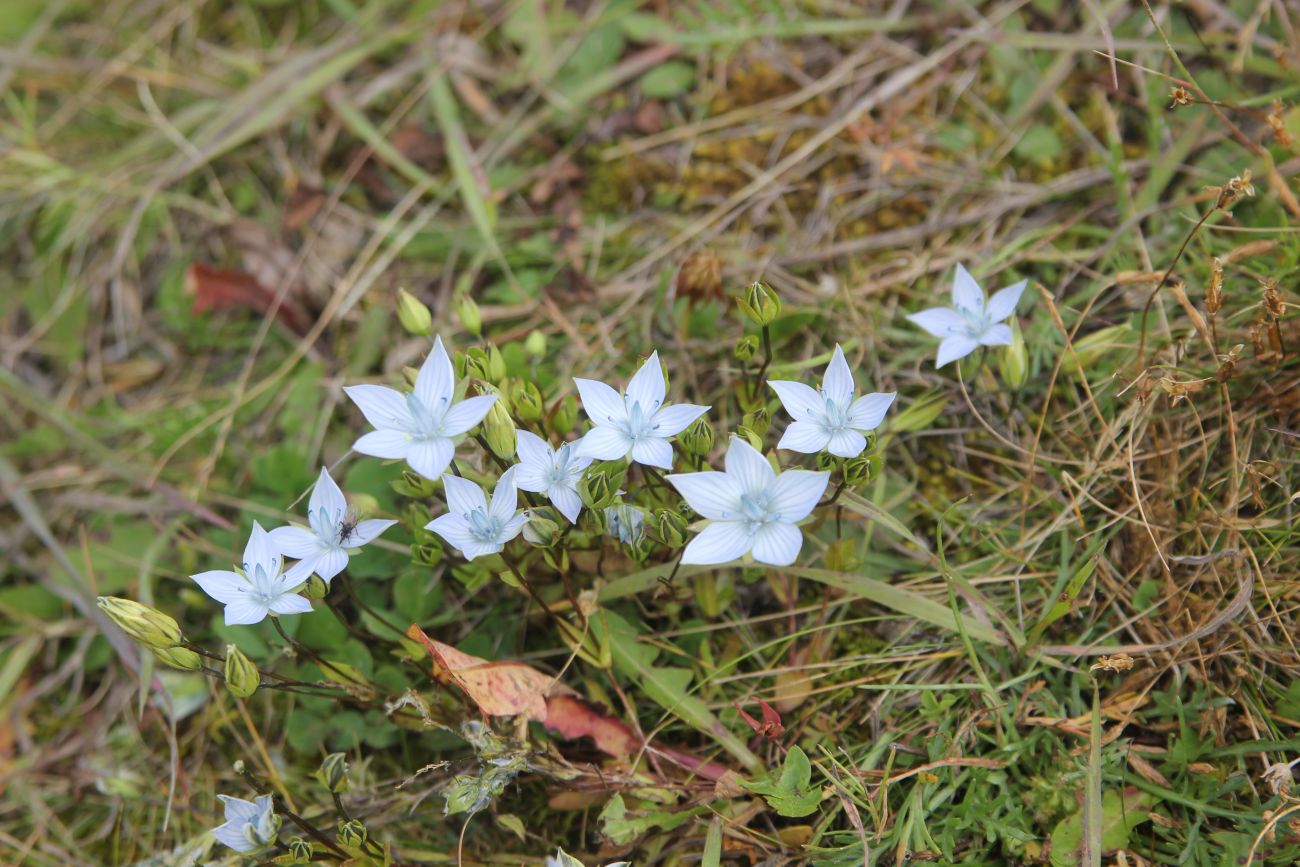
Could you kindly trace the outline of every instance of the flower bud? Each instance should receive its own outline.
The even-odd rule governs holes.
[[[454,310],[458,318],[467,331],[476,336],[481,335],[482,325],[481,314],[477,305],[467,292],[458,295],[453,303]]]
[[[357,515],[362,518],[366,518],[379,512],[381,507],[377,498],[370,494],[366,493],[355,493],[348,496],[350,502]]]
[[[257,668],[237,646],[231,644],[226,646],[226,655],[224,672],[227,689],[235,696],[241,698],[248,698],[256,691],[260,684],[260,674]]]
[[[472,347],[464,352],[465,376],[474,378],[491,383],[492,379],[490,372],[491,364],[487,351],[480,347]]]
[[[403,288],[399,288],[398,295],[397,311],[400,324],[408,333],[418,336],[428,336],[432,329],[432,315],[429,307]]]
[[[195,652],[187,648],[178,646],[169,648],[149,648],[154,656],[168,666],[185,671],[200,671],[204,668],[202,658]]]
[[[345,753],[337,752],[329,754],[325,757],[315,775],[316,779],[332,793],[341,793],[347,788],[349,768]]]
[[[558,521],[554,520],[550,510],[544,507],[528,510],[528,519],[522,530],[525,540],[530,544],[540,547],[548,547],[557,541],[561,533],[561,527]]]
[[[338,833],[337,838],[339,843],[348,848],[357,849],[364,845],[368,835],[365,827],[360,821],[354,819],[346,821],[341,821],[338,826]]]
[[[288,854],[288,860],[280,863],[297,864],[309,864],[313,861],[314,854],[311,843],[299,836],[291,839],[287,844]]]
[[[620,493],[620,488],[626,476],[626,466],[620,463],[607,462],[590,471],[579,485],[579,492],[587,506],[595,511],[613,505]]]
[[[676,549],[684,545],[687,537],[687,520],[680,512],[670,509],[662,509],[655,514],[653,529],[656,540],[667,547]]]
[[[428,499],[436,493],[435,481],[427,479],[409,469],[403,469],[401,478],[391,482],[390,486],[398,493],[404,496],[419,499]]]
[[[760,454],[764,453],[762,438],[753,431],[741,425],[737,430],[736,434],[744,439],[757,450]]]
[[[97,604],[130,638],[150,648],[166,648],[178,646],[182,641],[182,634],[177,621],[160,611],[136,601],[118,597],[98,597]]]
[[[770,325],[778,316],[781,309],[781,303],[775,292],[768,286],[756,281],[737,300],[738,305],[747,316],[757,325],[764,326]]]
[[[679,436],[679,442],[687,453],[696,456],[702,456],[707,455],[714,445],[714,432],[706,417],[700,416]]]
[[[883,463],[881,456],[877,454],[865,453],[847,460],[843,464],[843,482],[851,487],[857,488],[866,485],[875,478],[879,476]]]
[[[567,395],[559,404],[552,416],[552,430],[562,435],[573,430],[577,423],[578,417],[578,403],[574,395]]]
[[[529,356],[535,358],[539,358],[545,355],[547,347],[547,338],[541,331],[534,329],[526,337],[524,343],[524,347]]]
[[[818,470],[823,471],[834,471],[840,467],[843,459],[839,458],[824,449],[818,452],[814,459]]]
[[[531,380],[514,380],[509,390],[510,401],[518,418],[525,422],[536,422],[542,417],[545,407],[540,393],[536,385]]]
[[[604,513],[607,534],[625,544],[634,545],[640,542],[644,535],[645,514],[639,509],[624,502],[617,505],[606,507]]]
[[[771,415],[765,407],[760,407],[745,415],[742,424],[761,438],[769,430],[771,422]]]
[[[755,335],[744,335],[736,343],[733,351],[736,358],[743,362],[747,362],[753,359],[757,352],[759,347],[759,338]]]
[[[505,406],[504,401],[498,398],[489,409],[482,424],[484,439],[489,449],[499,458],[507,460],[515,455],[516,445],[516,433],[514,424]]]
[[[499,348],[494,344],[489,344],[487,351],[488,364],[487,368],[488,378],[490,382],[499,385],[505,380],[507,373],[507,367],[503,356]]]
[[[1028,371],[1028,358],[1026,344],[1018,324],[1013,316],[1011,328],[1013,336],[1011,344],[1003,348],[1000,357],[1000,368],[1003,380],[1007,386],[1016,391],[1020,390],[1026,383]]]
[[[314,573],[308,576],[305,582],[304,590],[307,597],[314,600],[321,600],[325,598],[328,592],[328,584],[319,576]]]

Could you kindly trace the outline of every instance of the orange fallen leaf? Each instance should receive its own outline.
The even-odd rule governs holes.
[[[565,689],[555,683],[552,677],[525,664],[514,662],[494,662],[466,654],[449,645],[431,639],[415,624],[406,631],[409,638],[423,643],[435,660],[435,675],[441,674],[461,688],[484,714],[491,716],[513,716],[522,714],[529,719],[544,722],[547,716],[546,695],[554,688]]]

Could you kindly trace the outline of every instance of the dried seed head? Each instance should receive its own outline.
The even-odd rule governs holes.
[[[1173,86],[1170,91],[1170,95],[1171,103],[1169,107],[1170,109],[1181,106],[1185,106],[1193,104],[1194,100],[1192,93],[1187,89],[1181,86]]]
[[[1090,671],[1102,670],[1108,672],[1117,672],[1126,671],[1132,669],[1135,661],[1130,655],[1123,653],[1119,653],[1112,656],[1102,656],[1095,663],[1090,666]]]
[[[1275,320],[1282,317],[1285,311],[1285,305],[1278,289],[1277,281],[1270,278],[1265,278],[1260,281],[1264,289],[1263,302],[1262,306],[1266,313]]]
[[[1240,175],[1232,178],[1220,188],[1215,208],[1228,211],[1242,198],[1255,196],[1255,189],[1251,182],[1251,173],[1248,168]]]
[[[1237,344],[1225,355],[1220,356],[1220,366],[1216,374],[1217,381],[1221,382],[1225,382],[1231,378],[1235,370],[1235,367],[1241,355],[1244,348],[1244,344]]]
[[[1280,100],[1275,100],[1267,116],[1267,121],[1273,133],[1274,137],[1281,146],[1288,148],[1294,148],[1295,142],[1294,138],[1286,127],[1284,117],[1284,107]]]
[[[1224,265],[1222,259],[1216,256],[1211,261],[1210,283],[1207,289],[1205,302],[1207,311],[1211,316],[1216,316],[1222,306],[1223,300]]]

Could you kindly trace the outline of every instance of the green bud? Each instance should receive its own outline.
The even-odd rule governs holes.
[[[743,362],[747,362],[753,359],[757,353],[759,346],[759,340],[757,336],[753,335],[745,335],[740,338],[735,345],[734,350],[734,354],[737,359]]]
[[[393,481],[391,485],[396,492],[404,496],[420,499],[426,499],[433,496],[436,492],[435,481],[428,479],[409,469],[403,469],[401,478]]]
[[[1028,357],[1026,345],[1018,324],[1013,316],[1012,323],[1012,329],[1013,339],[1011,344],[1003,348],[999,356],[1001,373],[1004,383],[1014,391],[1020,390],[1026,384],[1028,372]]]
[[[654,517],[653,527],[654,537],[662,544],[670,548],[679,548],[685,544],[687,536],[687,520],[680,512],[670,509],[658,510]]]
[[[338,826],[338,833],[337,838],[339,843],[348,848],[357,849],[364,845],[368,836],[365,826],[359,820],[354,819],[347,821],[341,821]]]
[[[824,449],[815,456],[815,460],[818,470],[823,471],[833,471],[839,468],[842,464],[842,460]]]
[[[857,488],[865,485],[878,476],[883,464],[881,457],[877,454],[865,453],[856,457],[846,460],[843,465],[843,481],[851,487]]]
[[[487,351],[480,347],[472,347],[464,352],[465,375],[489,382],[493,381],[490,372],[491,362]]]
[[[744,439],[758,451],[764,453],[762,438],[755,432],[744,425],[738,427],[736,434]]]
[[[489,409],[482,424],[484,439],[491,451],[498,457],[504,460],[511,458],[516,452],[516,436],[515,427],[503,400],[498,398]]]
[[[589,508],[596,510],[603,509],[614,504],[618,497],[622,485],[625,480],[627,467],[620,462],[605,462],[589,472],[585,479],[585,484],[580,484],[579,491],[581,496],[585,490],[584,501]]]
[[[528,510],[528,520],[523,529],[523,535],[530,544],[541,547],[548,547],[558,541],[562,531],[561,525],[555,512],[547,507],[541,507]]]
[[[328,584],[317,575],[313,573],[306,580],[304,588],[306,597],[316,600],[321,600],[325,598],[328,592]]]
[[[507,373],[506,363],[503,356],[498,347],[494,344],[489,344],[487,352],[488,362],[487,372],[489,381],[495,384],[499,385],[505,380]]]
[[[154,647],[150,649],[154,656],[167,665],[174,668],[187,671],[203,671],[203,661],[199,654],[185,647],[159,648]]]
[[[444,552],[438,543],[430,544],[420,544],[412,545],[412,559],[415,564],[430,567],[436,566],[442,561]]]
[[[348,499],[359,517],[364,518],[375,514],[380,511],[380,504],[376,497],[370,494],[361,492],[348,495]]]
[[[524,347],[529,356],[536,358],[544,357],[547,347],[547,338],[540,330],[533,330],[527,336],[524,342]]]
[[[679,436],[679,441],[685,451],[689,454],[697,456],[706,456],[713,448],[715,437],[714,432],[706,417],[700,416]]]
[[[428,336],[432,329],[432,315],[429,307],[403,288],[399,288],[397,310],[399,321],[404,329],[410,334],[418,336]]]
[[[578,403],[574,395],[567,395],[559,404],[552,416],[552,430],[561,434],[572,431],[577,424],[578,416]]]
[[[341,793],[347,788],[348,782],[349,765],[345,753],[337,752],[326,755],[314,777],[329,791],[333,793]]]
[[[118,597],[98,597],[97,606],[131,638],[149,648],[169,648],[182,643],[182,633],[177,621],[160,611],[136,601]]]
[[[260,674],[257,668],[237,646],[231,644],[226,646],[225,673],[226,688],[235,696],[241,698],[247,698],[255,693],[260,684]]]
[[[540,392],[535,384],[529,380],[513,380],[509,391],[510,399],[517,417],[523,422],[535,422],[541,419],[545,408]]]
[[[458,318],[467,331],[476,336],[481,335],[482,325],[481,314],[477,305],[467,292],[458,295],[453,303],[454,310]]]
[[[277,863],[298,864],[310,864],[314,856],[312,845],[302,837],[294,837],[287,843],[288,855],[289,860]]]
[[[779,298],[771,288],[759,282],[754,282],[737,300],[738,305],[747,316],[758,326],[770,325],[780,313],[781,305]]]
[[[744,426],[755,433],[761,438],[769,430],[771,422],[771,415],[765,407],[760,407],[745,415],[743,421]]]

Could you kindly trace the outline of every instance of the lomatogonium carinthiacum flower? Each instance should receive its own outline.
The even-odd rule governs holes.
[[[271,844],[277,837],[281,822],[280,818],[274,813],[272,797],[268,795],[257,796],[253,802],[224,795],[218,795],[225,808],[225,823],[213,829],[212,833],[219,842],[239,852],[250,852]]]
[[[769,384],[777,393],[785,409],[794,419],[781,438],[778,447],[813,455],[823,450],[842,458],[855,457],[863,451],[867,444],[864,434],[878,427],[895,398],[895,393],[873,393],[856,397],[856,385],[841,348],[838,343],[823,376],[821,388],[816,390],[800,382],[771,380]]]
[[[360,437],[352,446],[355,451],[380,458],[404,459],[413,470],[426,478],[438,479],[454,457],[454,438],[464,434],[480,422],[496,399],[496,395],[481,395],[454,402],[455,378],[451,360],[438,336],[431,351],[419,370],[413,390],[407,393],[383,386],[367,384],[345,387],[344,391],[376,429]]]
[[[911,314],[907,318],[934,336],[942,338],[935,365],[941,367],[972,352],[979,346],[1011,345],[1013,339],[1011,328],[1004,321],[1014,314],[1017,303],[1028,281],[1021,281],[996,292],[986,302],[984,292],[977,282],[962,265],[958,263],[953,283],[951,308],[938,307]]]
[[[691,508],[708,520],[707,526],[685,547],[681,563],[708,565],[728,563],[748,553],[758,562],[780,567],[793,563],[802,547],[802,534],[796,523],[809,515],[827,487],[830,473],[791,469],[778,474],[759,451],[739,437],[733,437],[725,457],[725,472],[712,471],[667,475],[667,480],[679,491]]]
[[[341,490],[329,474],[326,468],[322,467],[309,501],[307,514],[310,528],[293,525],[272,529],[268,535],[271,543],[281,554],[298,559],[300,563],[294,569],[305,574],[315,573],[327,583],[347,566],[349,550],[359,548],[369,543],[397,522],[392,520],[374,519],[356,521],[350,516],[347,503]]]
[[[594,458],[576,455],[576,443],[564,443],[554,449],[540,436],[524,430],[516,430],[516,450],[520,463],[516,466],[515,483],[522,490],[546,495],[559,512],[571,523],[575,523],[583,505],[578,492],[578,485],[584,471],[592,462]]]
[[[297,566],[282,574],[283,557],[271,546],[267,532],[255,521],[243,555],[242,573],[220,570],[209,571],[190,576],[208,595],[225,605],[225,624],[230,625],[253,624],[261,621],[271,613],[280,615],[311,612],[311,603],[294,592],[311,573]]]
[[[465,479],[450,475],[443,475],[448,512],[427,524],[426,528],[435,532],[460,551],[467,560],[501,551],[508,542],[520,533],[527,520],[527,515],[517,511],[518,494],[514,478],[517,467],[510,467],[499,479],[489,502],[479,486]]]
[[[672,448],[668,439],[678,434],[710,408],[706,406],[683,404],[665,404],[666,386],[657,352],[653,352],[631,379],[623,396],[603,382],[574,378],[586,413],[595,426],[579,441],[578,454],[601,460],[616,460],[630,455],[632,461],[665,469],[672,468]]]

